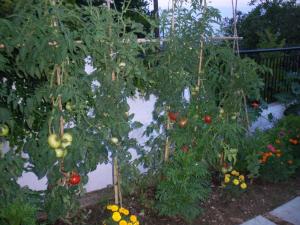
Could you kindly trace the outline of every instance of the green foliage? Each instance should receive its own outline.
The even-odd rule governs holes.
[[[155,107],[153,114],[153,121],[147,128],[145,133],[149,138],[146,144],[147,150],[142,158],[145,166],[149,168],[148,174],[156,174],[163,170],[163,180],[158,184],[157,193],[157,207],[160,213],[168,215],[179,215],[187,219],[192,219],[197,215],[200,209],[197,205],[198,201],[203,198],[208,189],[205,185],[197,186],[198,180],[191,180],[195,165],[205,165],[216,170],[220,170],[221,159],[222,155],[226,150],[224,146],[235,150],[226,152],[226,160],[235,161],[235,155],[240,146],[247,129],[247,122],[245,110],[245,99],[260,99],[259,91],[263,84],[258,74],[264,70],[251,59],[242,59],[235,55],[229,46],[221,46],[209,41],[213,33],[212,24],[220,18],[217,10],[208,7],[205,11],[201,3],[193,1],[189,9],[184,8],[178,3],[175,9],[175,17],[174,30],[172,30],[172,16],[167,11],[162,15],[163,19],[162,30],[168,42],[164,44],[163,51],[156,55],[154,60],[150,62],[153,69],[149,75],[151,85],[148,89],[146,95],[154,94],[156,98]],[[204,39],[202,71],[199,71],[200,43],[202,34]],[[171,121],[168,117],[169,112],[177,113],[177,119]],[[165,151],[168,147],[171,155],[169,161],[165,162]],[[190,153],[193,158],[193,163],[185,165],[186,158],[190,160]],[[205,122],[204,116],[210,116],[211,123]],[[249,107],[250,114],[256,112]]]
[[[279,121],[274,127],[265,132],[256,131],[253,135],[245,138],[244,146],[240,152],[239,150],[239,159],[237,165],[237,167],[243,171],[247,171],[249,178],[258,178],[271,182],[279,182],[285,180],[294,175],[297,169],[300,165],[299,140],[299,136],[300,118],[296,116],[288,116]]]
[[[260,156],[259,154],[263,148],[264,149],[270,142],[270,136],[266,133],[258,130],[257,129],[253,135],[247,136],[243,138],[243,143],[239,152],[238,157],[238,162],[236,166],[240,170],[244,172],[247,172],[249,178],[253,179],[259,177],[259,171],[261,164],[259,161]]]
[[[179,149],[178,151],[172,160],[165,165],[162,172],[162,179],[157,188],[156,198],[158,201],[156,207],[160,215],[179,216],[190,222],[198,215],[200,211],[198,205],[199,203],[207,198],[210,189],[208,172],[207,167],[203,162],[199,163],[195,162],[194,156],[190,154],[181,153]]]
[[[1,224],[6,225],[35,225],[36,223],[36,212],[37,210],[33,206],[23,200],[17,199],[15,201],[3,207],[0,213],[0,220]]]
[[[284,151],[282,157],[279,157],[279,158],[274,155],[269,158],[267,162],[260,168],[260,173],[261,179],[270,182],[278,182],[287,180],[290,176],[294,174],[296,169],[300,165],[298,161],[293,160],[293,164],[291,166],[288,162],[288,161],[294,159],[288,154],[289,153]]]
[[[118,158],[122,172],[131,159],[129,148],[140,149],[135,140],[127,135],[134,129],[138,128],[141,124],[132,121],[134,115],[128,115],[129,107],[127,99],[135,94],[137,81],[147,83],[147,73],[142,56],[151,44],[145,47],[138,43],[136,34],[142,34],[147,37],[142,25],[125,17],[124,13],[102,7],[85,6],[81,7],[67,5],[61,2],[51,6],[51,1],[25,1],[15,9],[17,13],[6,19],[0,19],[0,44],[5,46],[0,48],[0,109],[1,121],[9,126],[10,132],[7,138],[0,141],[8,141],[11,149],[1,159],[1,165],[10,156],[12,161],[23,160],[26,165],[12,164],[10,170],[19,172],[6,177],[9,181],[4,185],[5,189],[9,187],[10,179],[15,182],[23,170],[34,173],[39,179],[47,175],[48,188],[45,194],[39,196],[43,203],[40,208],[48,211],[51,222],[59,218],[68,219],[74,214],[79,207],[78,199],[83,190],[83,185],[87,183],[87,173],[95,169],[99,163],[109,163],[109,155]],[[47,139],[50,133],[59,134],[61,116],[65,121],[64,131],[71,133],[73,137],[72,145],[68,147],[68,154],[61,160],[55,157],[55,151],[48,146]],[[81,184],[74,186],[67,185],[68,172],[77,171],[81,177]],[[89,75],[84,72],[85,58],[89,58],[95,70]],[[57,82],[57,72],[59,68],[62,76],[61,82]],[[21,153],[27,153],[29,158],[23,159],[19,158]],[[118,138],[118,144],[111,141],[111,137]],[[67,109],[66,104],[71,104],[71,108]],[[1,196],[1,201],[5,200],[6,196]],[[111,77],[114,72],[115,80]],[[16,189],[19,187],[14,183]]]

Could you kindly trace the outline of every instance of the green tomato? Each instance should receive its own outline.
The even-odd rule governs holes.
[[[65,148],[71,145],[73,138],[71,134],[69,133],[64,133],[64,135],[62,137],[61,141],[62,141],[61,145],[64,149]]]
[[[67,102],[65,107],[68,111],[72,111],[73,107],[73,106],[71,102]]]
[[[55,150],[56,156],[57,158],[61,158],[65,156],[65,153],[63,149],[59,148],[58,148],[56,149]]]
[[[113,136],[110,140],[113,144],[117,144],[119,142],[118,138],[114,137]]]
[[[50,147],[55,149],[59,147],[61,144],[61,142],[59,138],[56,134],[52,134],[50,135],[49,135],[48,139],[48,143]]]
[[[9,133],[9,127],[5,124],[1,124],[0,127],[0,136],[3,137],[8,135]]]

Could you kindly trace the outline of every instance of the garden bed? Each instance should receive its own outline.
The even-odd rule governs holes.
[[[239,224],[258,215],[263,215],[282,204],[300,195],[300,172],[294,177],[285,182],[277,183],[278,184],[265,183],[258,181],[249,185],[248,190],[244,193],[235,197],[229,195],[216,186],[212,188],[212,191],[208,200],[202,205],[203,211],[202,216],[198,217],[192,224],[199,224],[208,225],[213,224],[232,225]],[[179,218],[174,218],[158,216],[154,211],[144,206],[142,206],[136,201],[138,197],[133,197],[126,199],[126,205],[132,213],[134,213],[139,216],[141,224],[146,225],[184,225],[188,223]],[[102,224],[102,221],[109,216],[105,209],[105,204],[96,204],[87,208],[90,213],[88,220],[84,223],[91,225]],[[61,221],[54,225],[65,225]],[[152,191],[149,191],[149,195],[152,195]]]

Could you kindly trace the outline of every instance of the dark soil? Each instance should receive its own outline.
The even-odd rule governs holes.
[[[300,176],[298,176],[285,182],[274,184],[257,182],[252,184],[248,184],[248,188],[246,192],[234,197],[229,195],[218,187],[213,187],[209,199],[203,204],[201,206],[203,210],[202,216],[200,216],[190,224],[194,225],[234,225],[239,224],[258,215],[264,215],[278,224],[283,225],[289,225],[281,221],[274,221],[277,219],[271,217],[267,213],[282,204],[300,195]],[[129,209],[131,213],[138,215],[141,225],[188,225],[188,223],[179,218],[172,218],[160,216],[145,205],[152,203],[148,201],[144,201],[145,206],[141,206],[138,202],[136,197],[131,197],[123,201],[127,204],[124,206]],[[88,220],[72,223],[73,224],[101,225],[104,218],[107,218],[108,215],[105,209],[105,204],[98,204],[87,208],[84,212],[85,215],[89,214]],[[56,223],[56,225],[62,225],[65,223]],[[147,195],[151,194],[151,190]]]

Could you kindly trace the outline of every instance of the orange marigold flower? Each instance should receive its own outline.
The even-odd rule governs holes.
[[[128,224],[125,220],[121,220],[119,223],[119,225],[128,225]]]

